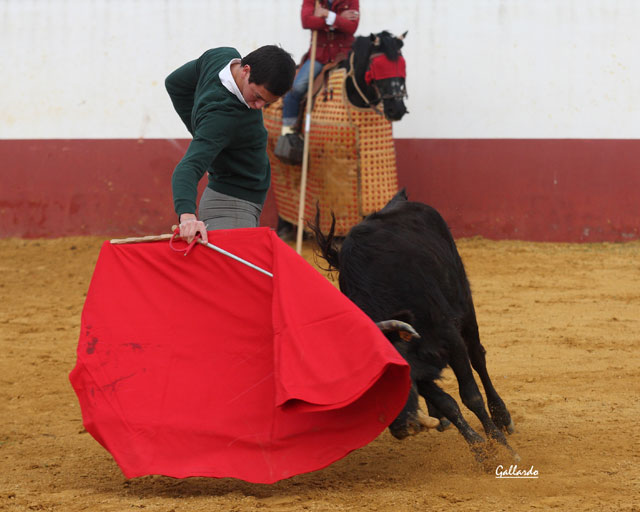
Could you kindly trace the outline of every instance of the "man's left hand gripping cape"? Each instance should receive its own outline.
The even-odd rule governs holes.
[[[410,387],[409,366],[367,316],[267,227],[209,232],[210,242],[272,273],[273,278],[199,244],[186,256],[171,249],[168,242],[118,245],[103,243],[83,309],[76,365],[69,377],[79,399],[86,430],[113,456],[127,478],[156,474],[180,478],[193,476],[232,477],[256,483],[270,483],[302,473],[320,469],[372,441],[392,422],[404,405]]]

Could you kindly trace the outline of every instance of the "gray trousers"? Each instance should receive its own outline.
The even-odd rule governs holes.
[[[206,187],[200,200],[198,214],[199,220],[203,221],[209,230],[230,229],[241,228],[258,227],[260,222],[260,216],[262,209],[262,205],[250,202],[217,192],[208,187]]]

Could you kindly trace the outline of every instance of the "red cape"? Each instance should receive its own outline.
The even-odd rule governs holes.
[[[233,477],[257,483],[270,483],[304,472],[320,469],[373,440],[397,415],[404,405],[410,386],[409,367],[372,321],[320,274],[267,228],[209,232],[210,242],[274,274],[272,278],[199,244],[186,256],[171,249],[168,242],[115,245],[105,242],[100,253],[83,310],[76,366],[69,377],[79,399],[86,430],[112,454],[127,478],[156,473],[179,478],[192,476]]]

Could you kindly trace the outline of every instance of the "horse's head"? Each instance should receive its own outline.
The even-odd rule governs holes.
[[[400,50],[403,45],[406,32],[401,37],[396,37],[386,31],[376,34],[372,34],[368,37],[358,37],[352,46],[351,65],[354,80],[353,87],[348,88],[349,98],[356,106],[367,106],[379,111],[379,105],[382,101],[384,116],[391,121],[396,121],[401,119],[407,111],[404,102],[406,95],[406,64]]]

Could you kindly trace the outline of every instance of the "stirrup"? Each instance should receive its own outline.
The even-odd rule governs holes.
[[[274,154],[284,163],[288,165],[301,165],[303,158],[304,142],[298,133],[289,133],[278,137],[274,151]]]

